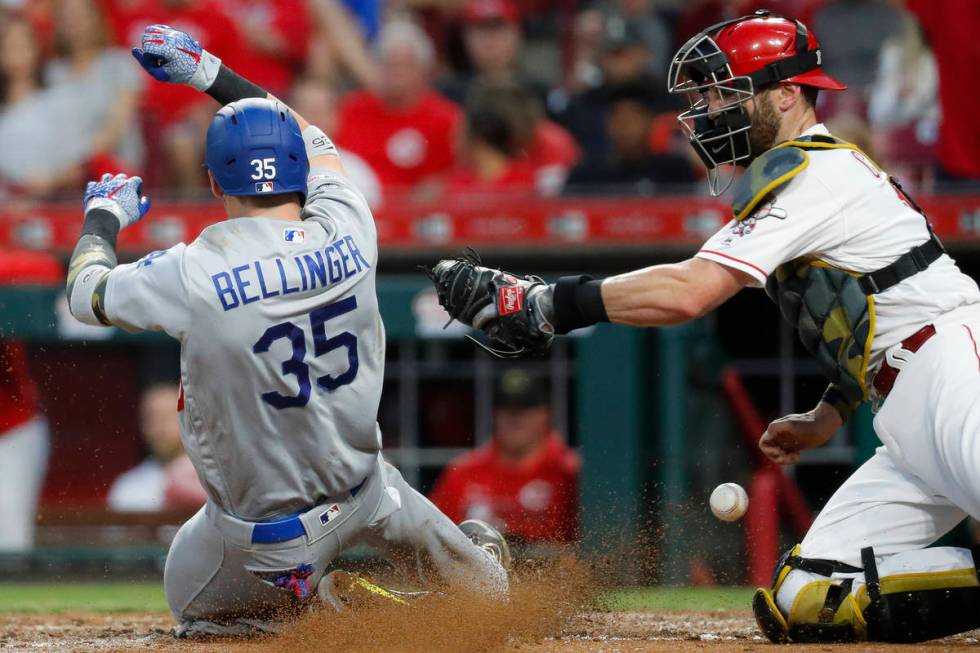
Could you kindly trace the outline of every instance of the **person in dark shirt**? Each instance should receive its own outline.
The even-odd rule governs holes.
[[[605,155],[611,146],[606,128],[609,105],[608,86],[643,77],[650,86],[650,98],[657,110],[662,111],[674,108],[674,100],[667,94],[664,83],[649,76],[650,51],[644,35],[637,26],[618,18],[613,18],[605,22],[601,39],[598,61],[602,79],[593,86],[569,96],[558,89],[549,96],[548,108],[555,120],[570,132],[585,152],[597,157]]]
[[[472,70],[451,77],[439,85],[440,93],[459,104],[466,104],[474,84],[495,84],[508,83],[517,85],[543,104],[547,94],[547,87],[541,82],[531,79],[520,70],[519,57],[523,40],[520,8],[510,0],[468,0],[462,14],[462,34],[466,55]]]
[[[571,171],[563,191],[567,195],[606,193],[649,195],[655,192],[669,191],[695,181],[696,175],[687,159],[679,154],[654,154],[651,149],[651,131],[655,116],[656,93],[649,78],[638,78],[633,80],[612,84],[604,88],[607,110],[605,120],[605,131],[610,144],[608,154],[592,157]]]

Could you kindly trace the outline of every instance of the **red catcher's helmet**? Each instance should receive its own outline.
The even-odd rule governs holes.
[[[820,47],[815,35],[800,23],[776,16],[759,16],[725,25],[713,35],[713,40],[727,57],[733,76],[756,76],[752,74],[767,70],[773,71],[764,77],[760,76],[760,82],[768,78],[769,82],[783,81],[830,90],[846,90],[846,85],[831,77],[820,69],[821,60]],[[814,53],[816,67],[786,77],[782,76],[795,70],[788,65],[804,53]],[[756,90],[761,85],[756,81]]]
[[[767,11],[761,10],[753,14],[713,25],[690,39],[675,54],[668,73],[668,92],[687,95],[689,109],[677,116],[693,148],[708,169],[709,190],[714,195],[720,195],[734,181],[734,170],[729,168],[726,180],[717,174],[721,166],[746,166],[762,152],[753,152],[748,133],[753,123],[744,105],[756,94],[781,82],[786,82],[830,90],[845,90],[846,86],[821,71],[822,54],[815,36],[801,22],[773,16]],[[709,97],[712,93],[717,98],[715,106],[709,106]]]

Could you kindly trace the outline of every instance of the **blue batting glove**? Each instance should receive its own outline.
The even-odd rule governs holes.
[[[120,230],[137,222],[144,217],[149,210],[151,204],[149,198],[141,196],[143,184],[142,180],[139,176],[129,177],[124,174],[113,175],[108,173],[103,175],[98,182],[87,182],[84,198],[85,213],[95,209],[107,210],[119,220]]]
[[[167,26],[158,24],[146,27],[142,36],[141,47],[132,49],[133,56],[148,73],[159,81],[190,85],[200,91],[206,91],[215,80],[221,65],[221,60],[203,49],[197,40],[187,33]]]

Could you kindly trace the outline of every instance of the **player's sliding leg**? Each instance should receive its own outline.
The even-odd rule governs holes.
[[[473,528],[468,536],[427,499],[406,483],[399,472],[390,465],[386,465],[389,499],[396,496],[400,508],[372,522],[362,535],[363,542],[377,549],[409,577],[428,587],[438,587],[493,596],[503,596],[508,590],[508,577],[502,561],[509,562],[509,552],[502,537],[490,527],[478,534]]]
[[[342,550],[354,542],[375,516],[385,511],[390,504],[390,495],[386,493],[381,462],[356,492],[331,499],[295,516],[300,525],[293,523],[294,528],[282,529],[283,521],[255,523],[234,518],[211,504],[206,506],[181,527],[170,548],[164,574],[168,603],[178,623],[176,634],[183,637],[234,635],[276,631],[282,627],[284,617],[309,607],[317,595],[317,585],[330,564]]]

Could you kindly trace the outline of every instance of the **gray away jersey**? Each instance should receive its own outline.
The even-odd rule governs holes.
[[[384,372],[385,338],[375,290],[377,255],[376,228],[364,198],[343,176],[318,168],[310,172],[308,196],[301,223],[260,217],[231,219],[210,226],[190,245],[181,244],[111,271],[104,306],[110,321],[128,330],[162,330],[180,341],[182,394],[179,411],[183,443],[211,500],[231,515],[253,520],[282,516],[348,490],[368,476],[382,444],[376,419]]]

